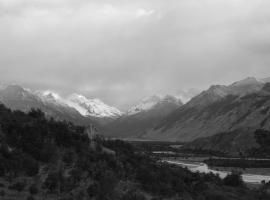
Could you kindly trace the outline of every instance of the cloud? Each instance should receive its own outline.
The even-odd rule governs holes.
[[[152,15],[155,11],[153,10],[147,10],[140,8],[141,9],[137,9],[135,13],[135,17],[138,18]]]
[[[125,108],[142,98],[153,93],[173,93],[182,89],[193,88],[205,88],[212,84],[225,84],[249,76],[263,77],[270,73],[269,41],[270,27],[269,1],[265,0],[167,0],[141,0],[135,1],[115,0],[0,0],[0,82],[16,82],[36,89],[53,89],[65,95],[74,92],[80,92],[87,96],[95,96],[121,108]]]

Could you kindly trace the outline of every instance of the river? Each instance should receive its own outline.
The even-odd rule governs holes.
[[[187,167],[190,171],[194,172],[207,173],[213,172],[211,173],[217,174],[222,178],[226,177],[230,172],[226,171],[223,171],[213,170],[208,167],[207,164],[203,163],[186,163],[183,161],[179,161],[163,160],[166,162],[170,164],[181,165],[179,166]],[[243,181],[247,183],[261,183],[264,179],[264,181],[269,182],[270,180],[270,176],[266,175],[248,174],[242,174]]]

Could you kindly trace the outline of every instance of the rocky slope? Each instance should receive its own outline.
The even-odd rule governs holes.
[[[194,140],[198,138],[211,136],[221,132],[229,132],[237,129],[246,128],[261,128],[270,129],[270,84],[253,78],[249,78],[227,86],[213,86],[192,99],[192,100],[172,113],[156,126],[145,134],[143,138],[149,139],[170,140],[174,141],[174,140],[186,142]]]

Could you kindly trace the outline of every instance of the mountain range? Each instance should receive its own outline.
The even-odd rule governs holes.
[[[10,85],[6,87],[1,87],[0,92],[0,102],[7,106],[9,108],[13,110],[20,110],[24,112],[28,112],[33,108],[42,110],[48,117],[52,117],[58,120],[63,120],[70,121],[76,124],[84,125],[95,124],[103,120],[112,119],[117,117],[121,115],[121,112],[117,109],[113,107],[107,105],[101,101],[97,99],[88,99],[82,95],[74,94],[65,99],[56,93],[48,90],[46,91],[33,91],[29,90],[17,85]]]
[[[78,124],[85,125],[94,124],[99,127],[100,133],[108,137],[116,138],[170,141],[191,142],[188,147],[197,148],[197,147],[216,150],[225,149],[236,152],[255,145],[253,134],[254,130],[261,128],[270,130],[270,78],[262,79],[257,79],[253,77],[248,78],[235,82],[229,85],[212,85],[206,90],[198,94],[195,92],[180,93],[179,95],[153,95],[143,99],[127,111],[123,112],[116,108],[108,105],[96,98],[88,98],[79,94],[72,94],[65,98],[52,91],[32,91],[16,85],[12,85],[5,87],[0,87],[0,101],[12,110],[20,110],[26,112],[33,108],[39,108],[49,117],[53,117],[59,120],[66,120]]]
[[[111,137],[118,137],[131,139],[138,138],[142,136],[151,128],[159,122],[159,121],[178,108],[183,105],[180,99],[170,95],[160,96],[162,95],[154,95],[144,99],[140,102],[129,109],[126,114],[114,121],[106,125],[103,130],[103,135]]]
[[[192,141],[198,138],[209,137],[218,133],[244,129],[248,128],[253,129],[261,128],[268,129],[270,128],[269,114],[270,108],[270,85],[268,82],[269,79],[259,80],[252,78],[248,78],[241,81],[236,82],[228,86],[220,85],[211,86],[208,90],[204,91],[192,99],[186,104],[173,112],[156,126],[146,133],[142,138],[152,139],[178,141],[187,142]]]

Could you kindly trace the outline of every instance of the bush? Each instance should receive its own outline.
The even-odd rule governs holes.
[[[35,185],[31,185],[29,188],[29,192],[33,195],[38,193],[38,189]]]
[[[223,180],[224,184],[228,186],[236,187],[243,186],[243,180],[241,174],[242,173],[234,172],[233,170],[233,172],[227,175]]]
[[[209,200],[226,200],[227,199],[223,193],[218,191],[210,191],[212,192],[207,192],[206,195],[206,199]]]
[[[135,190],[130,190],[124,194],[121,198],[121,200],[146,200],[146,198],[139,192]]]
[[[32,196],[28,196],[27,199],[28,200],[34,200],[36,199]]]
[[[67,165],[71,165],[74,161],[75,157],[75,153],[71,150],[67,150],[63,156],[63,160]]]
[[[3,191],[0,191],[0,196],[5,196],[6,195],[5,191],[1,190]]]
[[[15,190],[19,192],[23,191],[26,185],[26,184],[22,182],[18,182],[8,187],[10,190]]]

